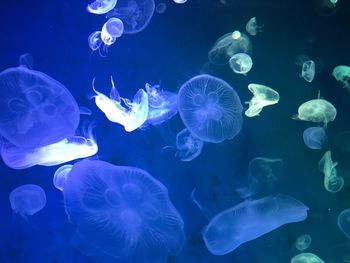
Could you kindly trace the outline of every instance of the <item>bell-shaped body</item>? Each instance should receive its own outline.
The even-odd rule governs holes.
[[[232,56],[237,53],[241,53],[250,54],[252,51],[252,45],[248,36],[238,31],[234,31],[224,35],[216,41],[211,49],[208,54],[208,58],[211,63],[217,65],[223,65],[227,64]]]
[[[203,145],[203,141],[200,140],[191,134],[188,129],[185,128],[178,133],[176,137],[176,150],[177,148],[176,157],[177,157],[183,161],[191,161],[200,155],[202,151]]]
[[[91,33],[88,38],[88,44],[91,50],[94,51],[98,50],[101,47],[102,43],[101,35],[101,31],[96,31],[92,33]]]
[[[349,66],[341,65],[337,65],[333,70],[332,74],[335,79],[340,82],[344,85],[343,87],[350,91],[350,68]]]
[[[316,255],[312,253],[301,253],[295,256],[291,259],[291,263],[326,263]]]
[[[248,22],[246,25],[246,30],[250,35],[255,36],[257,33],[262,32],[263,25],[258,25],[257,22],[256,17],[252,17]]]
[[[323,145],[327,138],[325,130],[321,127],[308,127],[303,133],[303,139],[306,146],[311,149],[321,149]]]
[[[65,138],[73,136],[78,125],[80,117],[78,105],[68,90],[62,84],[45,74],[41,72],[29,69],[23,65],[22,66],[7,69],[0,73],[0,135],[10,142],[18,147],[25,148],[31,148],[45,146],[59,141]]]
[[[123,21],[124,27],[124,33],[129,34],[133,33],[137,33],[145,29],[149,23],[153,15],[155,9],[155,5],[154,0],[118,0],[117,7],[109,13],[107,15],[108,18],[112,17],[116,17]]]
[[[336,167],[338,164],[337,162],[333,162],[330,151],[327,151],[323,156],[319,162],[318,165],[319,170],[324,174],[324,186],[326,190],[333,193],[338,192],[343,188],[344,184],[344,180],[342,176],[338,175],[338,173]]]
[[[345,209],[338,215],[338,219],[337,221],[338,227],[343,234],[348,238],[350,239],[350,209]]]
[[[65,184],[69,174],[73,166],[74,165],[64,165],[60,167],[59,167],[56,171],[53,178],[53,183],[56,189],[63,191],[64,187]]]
[[[195,136],[201,140],[207,142],[219,143],[227,139],[232,139],[240,132],[242,125],[242,105],[239,97],[235,90],[227,83],[221,79],[208,75],[203,74],[193,77],[182,85],[178,94],[178,107],[181,118],[188,130]]]
[[[295,247],[300,251],[304,251],[304,250],[308,249],[311,244],[312,240],[311,236],[307,234],[303,234],[305,235],[300,235],[297,239],[295,243]]]
[[[101,38],[105,45],[109,46],[113,44],[116,40],[119,37],[123,34],[124,28],[123,22],[118,18],[114,17],[111,18],[103,25],[101,33]]]
[[[44,191],[40,186],[32,184],[26,184],[16,188],[10,193],[9,198],[12,210],[17,213],[23,217],[31,216],[38,212],[44,208],[46,204],[46,195]]]
[[[295,222],[303,221],[307,216],[307,212],[308,208],[301,202],[289,196],[280,194],[275,196],[269,196],[256,200],[248,200],[241,203],[220,213],[212,218],[206,227],[203,232],[203,238],[208,249],[213,255],[223,255],[229,253],[234,250],[243,243],[253,240],[285,224]]]
[[[166,11],[167,7],[166,3],[162,2],[161,2],[157,4],[155,8],[155,9],[158,14],[162,14]]]
[[[112,10],[116,5],[117,1],[118,0],[95,0],[87,6],[87,11],[91,13],[100,15],[101,14],[105,14]]]
[[[264,85],[252,83],[248,85],[248,89],[253,93],[253,97],[252,98],[249,102],[249,107],[245,112],[246,117],[251,117],[258,116],[261,111],[262,111],[263,107],[271,105],[278,103],[280,97],[278,92]]]
[[[308,82],[312,82],[314,78],[315,74],[315,68],[316,70],[315,63],[313,60],[308,60],[303,62],[302,67],[301,77],[305,79]]]
[[[187,0],[173,0],[174,2],[178,4],[182,4],[187,2]]]
[[[236,53],[230,58],[229,63],[230,66],[233,71],[238,74],[246,74],[251,70],[253,63],[251,58],[248,54],[242,53]]]
[[[63,191],[65,209],[69,217],[70,222],[77,226],[78,235],[101,252],[112,257],[116,257],[121,262],[165,262],[169,254],[177,254],[182,247],[185,238],[183,228],[183,222],[180,215],[170,201],[166,187],[142,169],[131,167],[115,166],[106,162],[98,161],[84,160],[75,164],[70,172]]]

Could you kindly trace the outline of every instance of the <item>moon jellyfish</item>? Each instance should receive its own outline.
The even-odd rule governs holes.
[[[257,23],[256,17],[252,17],[248,22],[246,25],[246,30],[250,35],[255,36],[257,33],[262,32],[263,25],[259,26]]]
[[[21,66],[4,70],[0,74],[0,135],[10,142],[18,147],[25,148],[39,147],[55,143],[65,138],[73,136],[78,125],[80,117],[78,105],[69,91],[60,83],[49,76],[41,72],[29,69],[25,64]]]
[[[112,10],[116,5],[117,1],[118,0],[94,0],[94,2],[90,3],[87,7],[87,11],[91,13],[100,15],[101,14],[105,14]]]
[[[188,1],[186,0],[173,0],[174,2],[178,4],[182,4]]]
[[[269,196],[256,200],[247,200],[214,216],[202,232],[207,249],[214,255],[223,255],[231,252],[244,243],[255,239],[285,224],[295,222],[303,221],[307,216],[308,207],[299,201],[289,196],[280,194],[275,196]]]
[[[315,62],[312,60],[307,60],[309,61],[305,61],[302,65],[302,68],[301,77],[305,79],[308,82],[312,82],[314,78],[315,74]]]
[[[327,138],[325,130],[321,127],[308,127],[303,133],[303,139],[306,146],[311,149],[321,149],[323,145]]]
[[[162,14],[166,11],[167,7],[166,3],[162,2],[160,3],[158,3],[156,7],[156,9],[155,9],[158,14]]]
[[[57,169],[54,175],[53,182],[54,185],[58,190],[63,191],[65,183],[66,183],[68,176],[73,166],[74,165],[63,165]]]
[[[12,210],[16,213],[20,215],[25,218],[28,216],[31,216],[38,212],[44,208],[46,204],[46,195],[44,191],[40,186],[32,184],[26,184],[16,188],[10,193],[9,198]]]
[[[338,227],[340,230],[346,237],[350,239],[350,209],[344,209],[338,216],[337,223]]]
[[[241,53],[250,54],[252,50],[252,45],[248,36],[243,33],[239,31],[236,31],[226,34],[221,37],[216,41],[211,49],[208,54],[208,58],[211,63],[217,65],[223,65],[227,64],[232,56],[237,53]]]
[[[112,17],[103,25],[101,33],[101,38],[105,45],[110,46],[115,43],[116,39],[122,35],[124,30],[124,26],[122,21],[118,18],[114,17]]]
[[[94,87],[94,80],[93,83],[93,89],[96,94],[94,97],[97,107],[103,112],[104,112],[108,120],[112,122],[118,123],[124,126],[125,131],[130,132],[140,127],[146,120],[149,112],[148,97],[147,93],[143,89],[139,89],[135,95],[132,102],[128,99],[120,97],[118,92],[111,77],[112,88],[111,89],[110,98],[103,94],[97,91]]]
[[[182,85],[178,93],[178,107],[181,118],[188,130],[199,139],[206,142],[218,143],[228,139],[232,139],[240,132],[242,125],[242,105],[239,97],[235,90],[227,83],[221,79],[208,75],[203,74],[193,77]]]
[[[278,92],[264,85],[252,83],[248,85],[248,89],[253,93],[253,95],[252,99],[248,102],[247,103],[249,104],[249,108],[245,111],[245,116],[250,117],[259,116],[259,113],[262,111],[263,107],[275,104],[279,103],[278,102],[280,97]]]
[[[291,263],[326,263],[316,255],[312,253],[301,253],[295,256],[291,259]]]
[[[189,130],[185,128],[177,134],[176,139],[176,148],[177,150],[176,155],[180,160],[185,161],[191,161],[200,155],[202,151],[203,145],[203,141],[200,140],[192,135]]]
[[[339,65],[333,69],[332,75],[336,80],[340,82],[344,85],[343,87],[350,91],[350,68],[349,66]]]
[[[247,54],[243,53],[236,53],[230,58],[229,63],[230,66],[233,71],[238,74],[242,74],[246,75],[251,69],[253,64],[251,57]]]
[[[145,171],[134,167],[117,166],[101,161],[84,160],[75,164],[70,172],[63,191],[65,209],[71,223],[77,225],[77,236],[92,245],[101,253],[117,258],[121,262],[165,262],[169,254],[173,255],[179,253],[184,243],[185,238],[182,218],[169,199],[167,188]]]
[[[152,17],[154,12],[155,6],[154,0],[118,0],[118,4],[116,8],[107,14],[107,18],[116,17],[122,20],[124,24],[124,33],[129,34],[133,33],[137,33],[145,29],[149,23]]]
[[[324,186],[327,191],[334,193],[338,192],[343,188],[344,184],[344,180],[342,176],[338,175],[338,173],[336,167],[338,164],[337,162],[333,162],[330,151],[327,151],[323,156],[319,162],[318,167],[320,171],[324,174]]]
[[[312,240],[311,236],[307,234],[303,234],[305,235],[300,235],[297,239],[295,243],[295,247],[300,251],[303,251],[309,248],[310,244],[311,244]]]
[[[101,31],[96,31],[92,33],[91,33],[88,38],[88,44],[91,50],[94,51],[98,50],[101,47],[102,43],[101,35]]]

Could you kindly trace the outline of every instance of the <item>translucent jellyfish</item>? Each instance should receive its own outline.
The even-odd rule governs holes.
[[[244,243],[255,239],[285,224],[295,222],[303,221],[307,216],[307,212],[308,208],[301,202],[289,196],[280,194],[275,196],[269,196],[256,200],[247,200],[214,216],[202,232],[206,246],[211,253],[215,255],[223,255],[231,252]]]
[[[87,11],[91,13],[100,15],[101,14],[105,14],[112,10],[116,5],[117,1],[118,0],[94,0],[94,2],[90,3],[87,7]]]
[[[303,133],[303,139],[306,146],[311,149],[320,149],[324,146],[323,145],[327,138],[325,130],[321,127],[308,127]]]
[[[40,186],[32,184],[26,184],[16,188],[10,193],[9,198],[12,210],[16,213],[20,215],[25,218],[28,216],[31,216],[38,212],[44,208],[46,204],[46,195],[44,191]]]
[[[167,7],[166,3],[162,2],[161,2],[157,4],[156,9],[155,9],[158,14],[162,14],[166,11]]]
[[[173,0],[174,2],[178,4],[182,4],[188,1],[186,0]]]
[[[345,209],[338,215],[338,219],[337,221],[338,227],[343,234],[348,238],[350,239],[350,209]]]
[[[124,26],[122,20],[118,19],[120,18],[113,17],[109,19],[108,20],[108,21],[103,25],[101,33],[101,39],[105,45],[110,46],[115,43],[116,39],[122,35],[124,30]]]
[[[91,50],[94,51],[98,50],[101,47],[102,43],[101,35],[101,31],[96,31],[92,33],[91,33],[88,38],[88,44]]]
[[[191,134],[189,130],[185,128],[178,133],[176,137],[176,148],[177,150],[176,155],[180,160],[185,161],[191,161],[200,155],[202,151],[203,145],[203,141],[200,140]]]
[[[19,64],[20,66],[24,66],[28,68],[29,69],[33,69],[33,64],[34,64],[32,55],[28,53],[26,53],[21,55],[20,54],[19,60]]]
[[[326,263],[316,255],[312,253],[301,253],[295,256],[291,259],[291,263]]]
[[[332,74],[335,79],[340,82],[344,85],[343,87],[350,91],[350,67],[348,66],[342,65],[338,65],[333,69],[333,73]]]
[[[235,73],[242,74],[246,75],[251,69],[253,64],[251,57],[247,54],[243,53],[236,53],[230,58],[229,63],[229,64],[231,68]]]
[[[61,191],[63,191],[64,187],[65,184],[69,174],[73,166],[74,165],[64,165],[60,167],[56,170],[56,171],[53,178],[53,183],[56,188]]]
[[[216,41],[211,49],[208,54],[208,58],[211,63],[217,65],[223,65],[227,64],[232,56],[237,53],[241,53],[250,54],[252,50],[252,45],[248,36],[243,33],[239,31],[236,31],[226,34],[221,37]]]
[[[278,92],[264,85],[252,83],[248,85],[248,88],[253,94],[254,95],[250,101],[245,103],[249,104],[249,108],[245,111],[245,116],[250,117],[259,116],[259,113],[262,111],[263,107],[275,104],[279,103],[278,102],[280,97]]]
[[[59,141],[65,138],[73,136],[78,125],[80,117],[77,103],[65,86],[47,75],[41,72],[29,69],[25,64],[18,67],[7,69],[0,73],[0,135],[10,142],[18,147],[25,148],[39,147],[51,144]]]
[[[305,235],[300,235],[297,239],[295,243],[295,247],[300,251],[303,251],[309,248],[310,244],[311,244],[312,240],[311,236],[307,234],[303,234]]]
[[[169,254],[178,254],[182,247],[185,239],[182,218],[169,199],[167,188],[145,171],[134,167],[117,166],[101,161],[94,161],[86,159],[75,164],[70,172],[63,191],[65,208],[71,223],[77,225],[77,233],[79,237],[92,245],[102,253],[117,258],[121,262],[165,262]]]
[[[125,131],[130,132],[138,128],[146,121],[148,114],[149,110],[148,99],[148,95],[143,89],[139,89],[135,95],[132,102],[128,99],[120,97],[118,92],[111,76],[112,90],[111,88],[110,98],[103,94],[97,91],[94,87],[94,80],[93,83],[93,89],[96,94],[94,97],[96,105],[101,111],[105,113],[106,117],[112,122],[118,123],[124,126]]]
[[[145,29],[149,23],[152,17],[154,12],[155,6],[154,0],[118,0],[118,4],[116,8],[107,14],[107,18],[116,17],[122,20],[124,24],[124,33],[129,34],[133,33],[137,33]]]
[[[193,77],[182,85],[178,93],[178,107],[181,118],[188,130],[195,136],[201,140],[207,142],[219,143],[227,139],[232,139],[240,132],[242,125],[242,105],[239,97],[235,90],[227,83],[221,79],[208,75],[203,74]]]
[[[342,176],[338,175],[338,173],[336,167],[338,163],[332,161],[331,152],[327,151],[323,156],[319,162],[318,167],[320,171],[324,174],[324,186],[327,191],[334,193],[338,192],[343,188],[344,184],[344,180]]]
[[[314,78],[315,74],[315,62],[312,60],[307,60],[309,61],[305,61],[302,65],[302,68],[301,77],[305,79],[308,82],[312,82]]]
[[[263,25],[259,26],[257,23],[256,17],[252,17],[248,22],[246,25],[246,30],[250,35],[255,36],[257,33],[262,32]]]

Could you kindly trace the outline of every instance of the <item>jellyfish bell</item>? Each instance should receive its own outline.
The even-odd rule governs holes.
[[[349,66],[341,65],[337,65],[333,70],[332,75],[336,80],[340,82],[344,85],[343,87],[350,91],[350,68]]]
[[[296,249],[300,250],[298,251],[303,251],[309,248],[311,244],[312,240],[311,236],[307,234],[302,234],[304,235],[301,235],[296,239],[295,244]]]
[[[339,229],[346,237],[350,239],[350,209],[345,209],[338,215],[337,224]]]
[[[101,35],[101,31],[96,31],[92,33],[91,33],[88,38],[88,44],[91,50],[94,51],[98,50],[101,47],[102,43]]]
[[[202,141],[191,134],[189,130],[185,128],[185,129],[181,130],[176,136],[176,148],[177,150],[175,156],[181,160],[184,161],[191,161],[200,155],[202,151],[203,145],[203,141]]]
[[[250,35],[255,36],[257,33],[262,32],[263,25],[259,25],[258,26],[256,17],[252,17],[247,23],[246,26],[246,30]]]
[[[343,188],[344,184],[344,180],[342,176],[338,175],[338,172],[336,167],[338,164],[337,162],[333,162],[331,154],[331,151],[327,151],[323,156],[319,162],[318,165],[319,170],[324,174],[324,186],[327,191],[334,193],[338,192]]]
[[[88,4],[87,9],[88,12],[99,15],[108,13],[110,11],[116,6],[117,0],[94,0],[92,3]]]
[[[303,133],[303,139],[306,146],[311,149],[321,149],[323,145],[327,138],[325,130],[321,127],[308,127]]]
[[[59,167],[54,174],[53,181],[55,188],[61,191],[63,191],[64,187],[65,184],[69,174],[73,166],[68,164]]]
[[[291,259],[291,263],[325,263],[325,261],[324,261],[316,255],[312,253],[301,253],[295,256]]]
[[[178,4],[182,4],[187,2],[187,0],[173,0],[174,2]]]
[[[161,3],[158,3],[155,9],[158,14],[162,14],[166,11],[167,7],[166,3],[162,2],[159,2]]]
[[[119,18],[113,17],[109,19],[108,20],[104,25],[103,25],[101,34],[102,38],[102,40],[107,39],[113,39],[112,44],[115,42],[115,39],[119,37],[123,34],[124,28],[123,22]],[[106,40],[105,44],[109,44],[107,40]]]
[[[305,80],[308,82],[312,82],[315,76],[315,62],[312,60],[307,60],[309,61],[305,61],[302,65],[302,71],[300,76]]]
[[[238,74],[242,74],[246,75],[251,69],[253,64],[251,57],[247,54],[243,53],[236,53],[230,58],[229,63],[230,66],[233,71]]]

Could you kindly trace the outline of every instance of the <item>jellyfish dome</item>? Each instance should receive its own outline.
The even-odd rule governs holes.
[[[337,65],[333,70],[332,75],[336,80],[340,82],[344,85],[343,87],[350,91],[350,68],[349,66],[341,65]]]
[[[238,74],[242,74],[246,75],[251,69],[253,64],[251,57],[247,54],[243,53],[239,53],[235,54],[230,58],[229,63],[230,66],[233,71]]]
[[[176,155],[180,160],[185,161],[191,161],[200,155],[202,151],[203,146],[204,142],[200,140],[191,134],[188,129],[185,128],[178,133],[176,137],[176,148],[177,150]]]
[[[312,253],[301,253],[295,256],[291,259],[291,263],[325,263],[325,261],[324,261],[316,255]]]
[[[87,6],[87,11],[91,13],[99,15],[101,14],[105,14],[112,10],[115,6],[117,2],[117,0],[95,0]]]
[[[56,171],[54,175],[53,181],[55,188],[56,188],[61,191],[63,191],[64,187],[65,184],[69,174],[73,166],[74,165],[64,165],[60,167],[56,170]]]
[[[252,17],[247,23],[246,26],[246,30],[250,35],[255,36],[257,33],[262,32],[263,25],[258,25],[256,17]]]
[[[295,246],[299,251],[303,251],[309,248],[312,241],[312,240],[311,236],[307,234],[302,234],[304,235],[301,235],[296,239]]]
[[[232,139],[240,132],[242,125],[242,112],[243,108],[239,97],[235,90],[227,83],[221,79],[208,75],[204,74],[193,77],[182,85],[178,94],[178,109],[182,120],[189,131],[201,140],[207,142],[218,143],[228,139]]]
[[[323,145],[327,138],[325,130],[321,127],[308,127],[303,133],[303,139],[306,146],[311,149],[321,149]]]
[[[345,209],[338,215],[338,219],[337,221],[338,227],[343,234],[348,238],[350,239],[350,209]]]
[[[59,141],[65,138],[73,136],[78,125],[80,117],[77,103],[67,88],[60,83],[44,73],[30,69],[25,64],[21,66],[7,69],[0,73],[0,135],[10,142],[18,147],[25,148],[39,147],[51,144]]]
[[[77,234],[84,240],[106,255],[117,258],[122,262],[140,262],[140,258],[145,262],[165,262],[169,254],[177,254],[181,249],[185,239],[182,218],[170,201],[166,187],[146,172],[138,168],[117,166],[101,161],[84,160],[75,164],[69,174],[63,190],[65,209],[69,217],[70,222],[77,226]]]
[[[122,35],[124,30],[124,26],[122,21],[119,18],[113,17],[109,19],[108,20],[104,25],[103,25],[101,33],[101,38],[105,45],[109,46],[115,43],[116,39]]]

